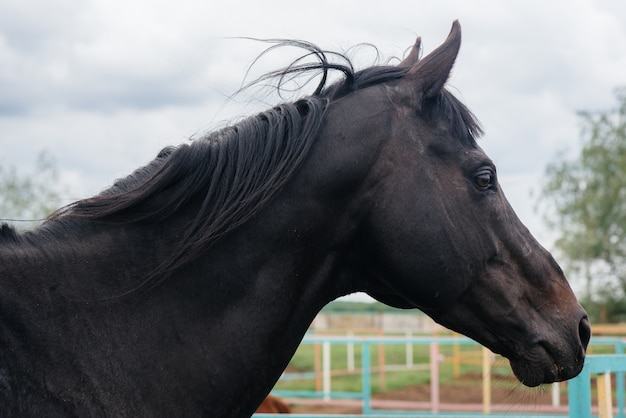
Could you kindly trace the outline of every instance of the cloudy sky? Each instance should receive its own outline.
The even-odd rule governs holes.
[[[615,105],[613,88],[626,85],[626,2],[620,0],[504,1],[366,1],[301,2],[268,0],[261,1],[153,0],[0,0],[0,163],[16,165],[24,174],[33,167],[37,153],[46,149],[56,158],[67,201],[92,195],[152,159],[163,146],[185,142],[189,138],[271,105],[274,99],[266,97],[259,101],[242,94],[233,101],[227,98],[239,88],[253,59],[265,46],[235,37],[306,39],[328,49],[344,51],[359,43],[374,43],[384,57],[402,56],[418,35],[422,37],[426,54],[445,40],[453,19],[460,19],[464,39],[449,87],[479,116],[487,133],[480,144],[498,165],[500,181],[515,210],[540,240],[549,247],[550,235],[535,212],[536,196],[545,166],[560,153],[575,153],[580,143],[577,110],[605,110]],[[289,64],[290,56],[280,53],[267,58],[257,68],[258,73]],[[375,58],[371,48],[358,48],[363,65],[371,64]]]

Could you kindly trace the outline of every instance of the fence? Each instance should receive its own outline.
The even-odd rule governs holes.
[[[276,395],[286,397],[302,397],[327,399],[355,399],[361,401],[363,414],[372,417],[381,411],[372,409],[372,387],[371,382],[372,366],[371,359],[371,345],[405,345],[408,353],[413,345],[430,345],[430,363],[427,367],[430,371],[431,396],[430,409],[427,413],[438,417],[451,416],[441,414],[439,400],[439,364],[440,358],[438,350],[440,345],[452,345],[457,347],[461,345],[478,345],[473,341],[464,337],[332,337],[306,336],[302,343],[320,345],[322,349],[322,391],[273,391]],[[600,418],[612,417],[613,409],[611,402],[611,381],[609,372],[617,372],[616,384],[617,388],[617,417],[624,418],[624,373],[626,369],[626,356],[620,356],[624,351],[626,344],[621,338],[597,337],[591,342],[595,345],[611,346],[616,354],[588,356],[585,366],[579,377],[569,382],[569,410],[572,417],[591,417],[591,393],[589,382],[592,374],[598,374]],[[361,391],[357,393],[353,392],[334,392],[331,388],[331,374],[330,353],[331,345],[347,345],[349,353],[354,353],[354,344],[361,345]],[[490,393],[490,353],[484,348],[482,361],[483,367],[483,397],[482,414],[491,414]],[[505,414],[506,418],[514,418],[516,414]],[[393,416],[401,416],[399,411],[395,411]],[[555,417],[559,415],[550,414],[545,416]],[[407,354],[407,364],[411,360]],[[556,390],[558,396],[558,386],[554,386]],[[259,417],[270,417],[264,414]],[[516,416],[527,416],[520,413]],[[410,416],[416,416],[414,411]],[[489,416],[496,418],[497,414]],[[345,418],[350,416],[341,415]]]
[[[577,378],[571,380],[568,387],[569,410],[572,417],[583,418],[592,418],[591,397],[591,387],[590,383],[592,374],[597,374],[598,413],[600,418],[612,418],[614,410],[612,399],[612,393],[611,374],[615,373],[616,387],[617,408],[616,406],[617,417],[624,418],[625,414],[624,405],[624,372],[626,372],[626,356],[617,354],[613,355],[592,355],[587,358],[583,370]]]

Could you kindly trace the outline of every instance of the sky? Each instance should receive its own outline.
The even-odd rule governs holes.
[[[282,51],[265,58],[247,75],[249,66],[266,45],[240,37],[305,39],[329,50],[354,52],[355,61],[363,67],[373,64],[376,57],[372,47],[350,48],[363,43],[375,45],[382,57],[402,57],[419,35],[426,55],[446,38],[453,20],[460,20],[463,33],[461,50],[448,86],[479,118],[486,132],[479,144],[496,163],[500,182],[514,209],[536,237],[549,249],[554,238],[536,210],[545,166],[559,157],[575,155],[581,144],[579,110],[601,111],[615,107],[614,88],[626,85],[626,2],[619,0],[496,1],[492,0],[397,1],[373,2],[366,0],[299,2],[271,0],[258,1],[156,0],[0,0],[0,164],[14,164],[22,174],[33,169],[38,152],[47,151],[56,159],[64,199],[57,206],[97,193],[151,160],[163,146],[178,144],[271,106],[281,99],[266,94],[256,98],[252,91],[230,98],[248,77],[288,65],[294,56]]]

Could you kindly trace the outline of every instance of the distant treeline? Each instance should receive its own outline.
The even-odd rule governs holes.
[[[361,313],[365,313],[369,314],[374,313],[401,313],[411,314],[422,313],[415,309],[407,310],[394,308],[383,304],[379,302],[363,302],[341,301],[334,301],[324,307],[321,312],[326,314]]]

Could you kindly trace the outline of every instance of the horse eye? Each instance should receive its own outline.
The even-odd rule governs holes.
[[[484,169],[479,171],[474,178],[474,181],[477,186],[482,189],[487,189],[493,187],[495,182],[494,173],[489,169]]]

